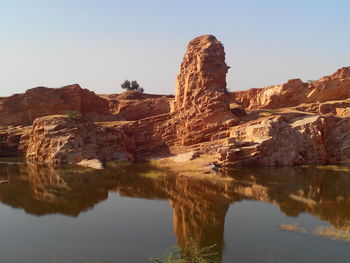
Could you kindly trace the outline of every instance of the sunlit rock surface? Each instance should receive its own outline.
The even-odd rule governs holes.
[[[282,85],[269,86],[264,88],[258,89],[257,88],[244,91],[232,92],[231,94],[235,100],[248,109],[279,108],[296,106],[305,103],[313,103],[330,101],[335,100],[343,100],[350,97],[350,67],[345,67],[336,71],[333,75],[324,77],[318,80],[305,83],[298,79],[293,79]]]
[[[119,95],[96,95],[92,92],[81,89],[77,84],[57,89],[37,88],[18,95],[0,99],[0,140],[0,156],[23,154],[29,159],[41,162],[70,163],[93,160],[100,162],[113,159],[144,160],[195,151],[198,156],[209,153],[224,166],[251,165],[288,165],[350,163],[350,67],[341,68],[332,75],[305,83],[298,79],[293,79],[284,84],[249,90],[229,93],[226,89],[226,75],[229,68],[226,64],[224,46],[212,35],[202,35],[190,41],[183,59],[176,81],[175,99],[171,96],[145,94],[137,92],[126,92]],[[60,114],[65,109],[74,110],[83,116],[78,118],[48,117],[36,120],[29,136],[28,129],[35,118],[45,115]]]
[[[189,145],[210,140],[211,136],[225,126],[225,121],[234,121],[234,115],[230,112],[226,88],[226,74],[229,68],[225,61],[225,54],[223,45],[213,35],[205,35],[193,39],[188,45],[187,50],[180,68],[180,72],[177,77],[176,86],[176,94],[174,108],[175,115],[173,121],[178,124],[176,137],[180,140],[182,145]]]
[[[103,161],[115,159],[123,160],[128,158],[126,151],[127,138],[124,137],[124,134],[113,128],[99,126],[88,120],[79,118],[74,118],[58,115],[39,118],[35,120],[32,131],[30,135],[26,158],[30,160],[47,163],[78,163],[84,160],[98,159]]]
[[[118,120],[125,121],[133,121],[142,119],[163,114],[169,113],[171,109],[170,108],[174,100],[174,96],[170,95],[155,95],[142,93],[135,91],[127,91],[120,94],[100,95],[100,96],[108,101],[110,112],[116,116]]]
[[[31,125],[35,118],[49,115],[62,114],[67,110],[76,112],[94,119],[98,119],[99,116],[110,115],[108,104],[106,101],[87,89],[83,89],[78,84],[57,88],[52,88],[40,87],[27,90],[24,94],[16,94],[9,97],[0,98],[0,126]]]

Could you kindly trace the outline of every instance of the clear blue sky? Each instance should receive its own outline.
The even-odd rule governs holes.
[[[299,77],[304,80],[315,79],[333,73],[337,68],[350,65],[350,1],[334,0],[215,0],[55,0],[0,0],[0,96],[22,92],[31,87],[42,86],[56,87],[76,83],[97,93],[121,93],[120,83],[127,79],[136,79],[148,93],[174,93],[175,78],[187,44],[193,38],[202,34],[214,34],[225,45],[227,64],[231,66],[228,76],[228,88],[233,91],[282,83],[291,78]]]

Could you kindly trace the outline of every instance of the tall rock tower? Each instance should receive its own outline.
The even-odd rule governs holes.
[[[174,104],[173,111],[177,116],[179,123],[179,127],[177,130],[177,138],[181,138],[183,145],[188,145],[209,140],[212,131],[217,131],[219,127],[226,121],[235,117],[230,113],[226,92],[226,75],[229,68],[225,61],[225,54],[223,44],[212,35],[203,35],[192,40],[188,45],[186,53],[181,64],[180,71],[176,83],[176,96]]]

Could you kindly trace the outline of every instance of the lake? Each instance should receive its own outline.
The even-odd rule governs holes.
[[[159,257],[172,245],[184,246],[191,237],[202,246],[215,244],[216,262],[269,263],[349,262],[350,256],[350,229],[350,173],[348,167],[325,166],[321,167],[248,167],[229,170],[216,179],[199,179],[182,176],[166,169],[161,169],[145,164],[112,163],[104,170],[99,171],[73,166],[54,167],[37,165],[16,160],[3,159],[0,163],[0,180],[8,180],[9,184],[0,184],[0,263],[27,263],[114,262],[149,262],[150,257]]]

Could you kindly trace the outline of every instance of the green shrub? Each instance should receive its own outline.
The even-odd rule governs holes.
[[[81,116],[81,114],[76,111],[70,110],[66,110],[62,113],[65,115],[69,117],[70,118],[77,118]]]

